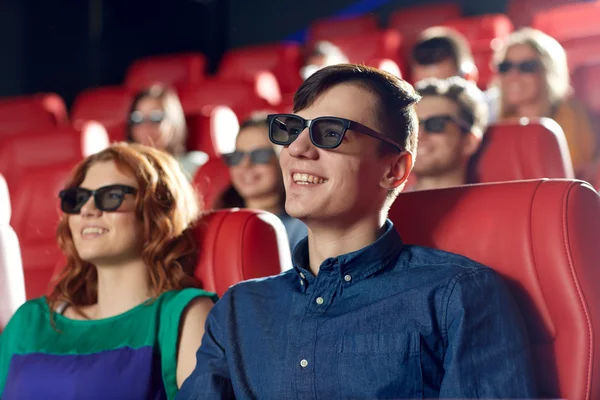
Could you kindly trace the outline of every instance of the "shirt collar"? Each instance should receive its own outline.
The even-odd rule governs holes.
[[[371,275],[388,266],[391,261],[395,260],[403,248],[403,243],[391,220],[387,219],[384,225],[384,233],[373,243],[363,248],[353,252],[326,259],[320,266],[320,272],[331,272],[338,273],[341,280],[346,284],[354,283]],[[293,252],[292,262],[295,270],[299,276],[302,283],[303,291],[310,285],[315,278],[308,270],[309,264],[309,259],[308,238],[306,237],[298,243]]]

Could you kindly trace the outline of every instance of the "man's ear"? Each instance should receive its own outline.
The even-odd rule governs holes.
[[[380,182],[380,186],[388,190],[394,189],[404,183],[408,178],[413,166],[413,154],[409,151],[404,151],[392,157],[391,157],[385,173]]]
[[[477,135],[476,133],[470,132],[464,136],[462,153],[465,157],[469,158],[473,156],[479,149],[481,145],[482,139],[481,135]]]

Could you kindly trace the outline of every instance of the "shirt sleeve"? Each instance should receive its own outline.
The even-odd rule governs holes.
[[[527,335],[525,326],[515,302],[501,278],[492,269],[482,268],[460,276],[451,283],[447,304],[445,327],[447,338],[447,347],[444,359],[445,374],[441,385],[440,398],[535,398],[535,383]]]
[[[223,332],[224,327],[220,322],[224,320],[218,317],[224,315],[220,312],[225,304],[224,299],[220,299],[209,313],[205,327],[205,333],[200,347],[196,354],[197,363],[195,369],[192,373],[185,381],[178,392],[177,399],[197,400],[202,399],[234,399],[235,397],[231,380]]]

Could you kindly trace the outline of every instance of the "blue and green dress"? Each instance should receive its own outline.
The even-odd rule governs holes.
[[[169,291],[120,315],[100,320],[72,320],[54,311],[53,315],[55,326],[51,324],[51,313],[45,297],[28,301],[17,311],[0,336],[0,396],[2,400],[23,399],[174,399],[178,390],[176,377],[178,341],[181,316],[188,304],[197,297],[206,296],[216,301],[216,295],[202,290],[193,288],[176,291]]]

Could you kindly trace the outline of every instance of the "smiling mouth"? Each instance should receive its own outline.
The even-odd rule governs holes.
[[[302,173],[293,173],[292,176],[293,182],[297,184],[304,185],[309,185],[322,184],[328,181],[327,179],[316,176],[310,174]]]
[[[97,237],[106,234],[109,230],[104,228],[96,227],[86,227],[81,231],[81,235],[84,237],[88,238],[93,237]]]

